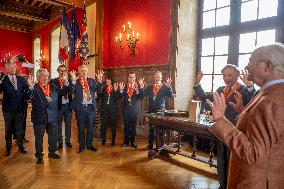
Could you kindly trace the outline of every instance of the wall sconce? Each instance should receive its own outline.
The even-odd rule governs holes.
[[[10,61],[11,57],[12,56],[10,52],[7,53],[3,56],[5,57],[1,57],[0,61],[1,65],[3,62],[4,64],[9,61]]]
[[[45,68],[46,61],[46,57],[42,54],[42,50],[40,50],[40,56],[37,61],[40,65],[41,68]]]
[[[126,39],[125,37],[126,43],[127,45],[130,50],[130,56],[135,56],[135,51],[137,43],[139,40],[139,33],[137,32],[135,36],[135,32],[132,29],[132,24],[129,22],[128,21],[128,25],[127,30],[125,25],[123,25],[123,29],[122,32],[125,33]],[[119,38],[117,35],[115,38],[115,42],[119,47],[122,51],[123,50],[122,35],[122,33],[119,33]]]

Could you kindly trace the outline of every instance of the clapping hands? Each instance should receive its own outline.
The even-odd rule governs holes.
[[[77,78],[76,75],[76,70],[75,72],[74,70],[70,72],[70,77],[72,82],[75,82]]]
[[[97,78],[98,83],[99,82],[102,82],[104,73],[103,70],[98,70],[98,72],[99,73],[95,74]]]

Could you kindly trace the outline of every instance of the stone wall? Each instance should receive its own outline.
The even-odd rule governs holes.
[[[178,49],[176,63],[176,69],[177,71],[175,81],[176,93],[175,102],[174,100],[175,109],[182,110],[188,110],[189,101],[190,101],[194,93],[192,88],[194,84],[196,68],[197,52],[198,25],[198,18],[199,0],[180,0],[180,4],[178,14],[178,21],[179,29],[177,33],[177,43]]]

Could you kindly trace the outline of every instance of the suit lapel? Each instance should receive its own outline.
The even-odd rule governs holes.
[[[7,74],[5,77],[5,78],[8,85],[14,90],[16,89],[14,87],[8,76]]]
[[[39,98],[41,102],[47,105],[48,105],[48,102],[45,95],[42,90],[38,87],[38,84],[37,87],[35,89],[39,95]]]

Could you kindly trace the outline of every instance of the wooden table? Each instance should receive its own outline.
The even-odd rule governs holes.
[[[149,158],[153,158],[157,157],[161,154],[167,153],[174,154],[178,154],[190,158],[206,163],[207,163],[211,166],[216,167],[216,162],[217,161],[213,160],[214,154],[213,152],[216,141],[217,140],[215,136],[211,134],[208,130],[209,126],[198,124],[199,123],[190,122],[188,118],[176,117],[163,116],[157,115],[148,115],[149,125],[153,126],[155,131],[156,144],[156,148],[148,153]],[[205,157],[197,155],[196,152],[197,136],[210,140],[210,151],[208,155],[209,157]],[[187,152],[181,149],[181,137],[185,135],[192,135],[193,137],[192,153]],[[173,144],[170,140],[170,136],[173,131],[177,134],[177,142]]]

